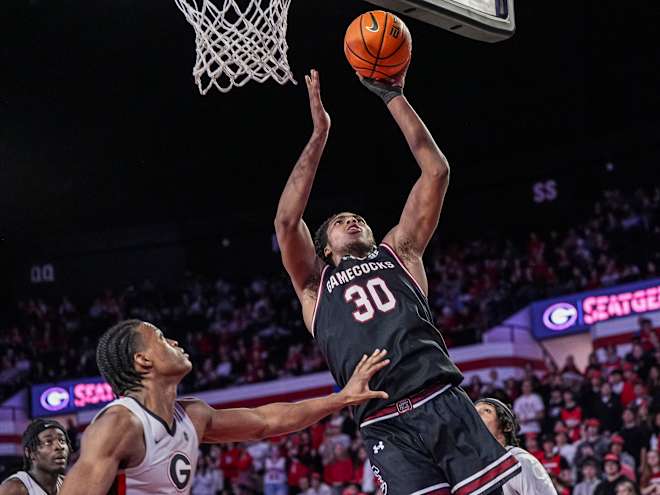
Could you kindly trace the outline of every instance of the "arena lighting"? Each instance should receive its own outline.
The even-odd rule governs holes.
[[[30,394],[31,400],[31,413],[32,417],[48,416],[74,413],[82,410],[101,407],[115,398],[110,385],[100,377],[75,380],[31,386]]]
[[[590,326],[596,323],[618,318],[660,310],[660,278],[646,281],[590,291],[532,303],[530,315],[533,335],[538,339],[556,337],[561,335],[581,333],[588,331]]]

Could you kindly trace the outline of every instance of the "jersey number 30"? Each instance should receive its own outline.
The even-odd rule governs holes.
[[[383,279],[379,277],[369,279],[364,286],[360,285],[352,285],[347,288],[344,293],[344,297],[347,302],[355,304],[355,310],[352,314],[356,321],[363,323],[369,321],[374,317],[376,309],[383,313],[391,311],[395,307],[396,303],[395,298]]]

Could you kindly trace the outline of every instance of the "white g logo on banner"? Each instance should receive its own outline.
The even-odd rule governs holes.
[[[576,307],[569,303],[561,302],[552,305],[545,310],[543,314],[543,324],[549,329],[553,331],[562,331],[572,326],[576,323],[578,316],[578,312]]]

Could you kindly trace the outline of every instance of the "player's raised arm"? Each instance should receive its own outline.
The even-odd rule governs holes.
[[[127,409],[123,407],[110,408],[110,409],[87,428],[82,438],[80,458],[66,477],[59,495],[106,495],[110,490],[121,467],[130,467],[140,463],[145,454],[145,448],[135,449],[135,438],[143,439],[143,431],[138,419]]]
[[[384,82],[367,79],[361,79],[364,85],[383,99],[402,132],[421,170],[421,174],[411,190],[398,224],[386,237],[384,241],[391,244],[404,259],[411,256],[421,257],[437,226],[449,180],[449,165],[444,155],[439,149],[427,128],[402,93],[405,80],[405,71],[398,78]]]
[[[305,147],[289,177],[279,202],[275,222],[276,235],[282,254],[283,263],[290,276],[299,299],[303,300],[303,292],[319,268],[318,261],[310,232],[302,217],[309,198],[318,165],[326,143],[330,127],[330,119],[321,102],[319,76],[317,70],[312,70],[310,76],[305,76],[314,128],[311,138]]]
[[[183,403],[187,413],[196,424],[200,424],[200,417],[205,425],[200,440],[206,443],[214,443],[255,440],[285,434],[303,429],[319,421],[325,417],[348,406],[357,405],[372,399],[387,399],[388,395],[381,391],[372,391],[369,387],[369,380],[381,369],[389,364],[385,350],[377,350],[370,356],[364,355],[346,386],[338,393],[315,399],[306,400],[294,403],[274,403],[251,409],[246,408],[217,410],[198,400]]]

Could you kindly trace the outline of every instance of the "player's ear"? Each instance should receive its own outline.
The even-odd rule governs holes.
[[[150,370],[153,366],[153,362],[149,357],[147,351],[139,351],[134,354],[134,361],[138,368],[138,370],[145,371]]]
[[[331,247],[330,249],[329,245],[326,245],[325,249],[324,247],[324,257],[328,257],[332,252]]]

